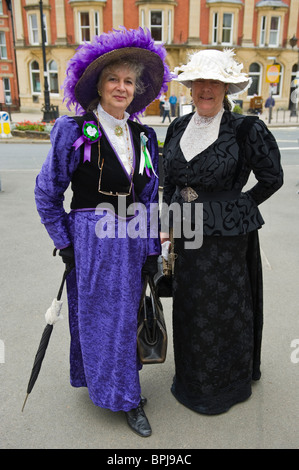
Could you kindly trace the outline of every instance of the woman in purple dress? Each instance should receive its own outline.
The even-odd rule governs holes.
[[[158,147],[155,131],[132,120],[166,89],[171,75],[165,61],[166,51],[162,46],[154,44],[149,31],[139,30],[121,30],[95,37],[91,43],[80,46],[68,65],[64,87],[67,106],[75,105],[76,117],[63,116],[57,120],[51,134],[52,147],[37,178],[35,191],[36,203],[40,217],[64,262],[75,264],[68,276],[67,285],[71,339],[70,362],[70,380],[73,387],[87,387],[92,401],[98,406],[115,411],[124,411],[130,428],[143,438],[151,435],[151,428],[143,409],[146,400],[141,394],[139,375],[141,365],[138,361],[136,343],[138,310],[144,274],[153,275],[156,271],[156,263],[160,250],[159,233],[150,224],[150,210],[158,201]],[[63,205],[64,193],[70,183],[73,192],[70,213],[66,212]]]

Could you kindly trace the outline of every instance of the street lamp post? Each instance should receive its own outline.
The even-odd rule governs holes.
[[[43,16],[43,4],[42,0],[39,1],[40,12],[41,29],[42,47],[43,60],[44,78],[44,104],[42,108],[43,114],[43,121],[45,122],[49,122],[51,121],[52,113],[50,109],[50,98],[48,82],[47,69],[46,59],[45,40],[45,36]]]
[[[292,95],[295,95],[294,90],[291,93],[291,111],[290,116],[297,116],[297,110],[296,112],[297,102],[297,94],[295,100],[293,96],[292,98]],[[299,48],[298,50],[298,59],[297,63],[296,82],[295,87],[296,89],[296,86],[298,91],[299,83]],[[292,50],[297,44],[298,40],[296,36],[294,34],[293,36],[289,41],[290,46],[291,44]],[[293,87],[292,86],[293,80],[291,83],[291,91]]]

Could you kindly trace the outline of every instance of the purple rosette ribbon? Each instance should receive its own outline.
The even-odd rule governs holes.
[[[96,122],[92,121],[84,121],[82,128],[82,135],[75,141],[73,145],[76,150],[82,145],[84,144],[84,156],[83,163],[88,160],[90,163],[91,155],[91,145],[99,140],[102,134],[101,133]]]

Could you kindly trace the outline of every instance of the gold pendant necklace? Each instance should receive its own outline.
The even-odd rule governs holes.
[[[123,128],[121,126],[117,125],[114,130],[116,136],[118,136],[118,137],[123,135]]]

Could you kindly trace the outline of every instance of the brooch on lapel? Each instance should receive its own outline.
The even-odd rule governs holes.
[[[99,140],[102,135],[97,125],[94,121],[84,121],[82,128],[82,135],[75,141],[73,145],[76,150],[82,145],[84,144],[84,158],[83,163],[88,160],[90,163],[91,153],[91,145]]]
[[[148,177],[152,176],[150,175],[150,169],[154,175],[158,178],[154,170],[150,154],[146,146],[146,141],[147,143],[148,139],[144,133],[143,131],[140,135],[141,147],[141,154],[140,159],[139,174],[143,174],[144,168]]]

